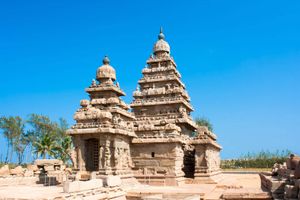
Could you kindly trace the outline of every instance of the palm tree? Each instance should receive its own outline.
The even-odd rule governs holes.
[[[57,137],[55,135],[57,127],[55,123],[51,122],[50,118],[47,116],[36,114],[30,114],[28,119],[27,122],[31,125],[32,129],[31,131],[32,133],[30,136],[31,141],[31,145],[33,149],[33,151],[36,155],[36,159],[38,157],[39,153],[44,148],[42,148],[46,142],[52,141],[52,137],[53,138]],[[52,153],[52,150],[48,150],[51,151]]]
[[[63,161],[64,163],[68,163],[70,161],[72,149],[73,149],[72,140],[70,136],[65,136],[61,141],[59,147],[59,149],[57,153],[57,157]]]
[[[59,148],[55,140],[52,136],[48,134],[44,134],[33,143],[34,153],[35,153],[39,156],[42,156],[44,160],[48,154],[49,157],[54,157]]]
[[[66,130],[68,129],[68,125],[66,120],[60,117],[59,122],[60,123],[56,123],[56,127],[55,134],[57,138],[60,138],[59,143],[59,148],[56,156],[60,159],[65,163],[67,163],[70,161],[72,149],[73,149],[72,140],[70,136],[66,135]]]
[[[200,118],[196,118],[195,121],[198,126],[205,126],[207,127],[209,131],[213,131],[213,126],[209,120],[206,118],[202,117]]]

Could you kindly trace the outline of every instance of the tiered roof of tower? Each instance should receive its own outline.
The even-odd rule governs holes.
[[[190,98],[185,89],[185,85],[181,82],[181,76],[177,69],[176,63],[170,54],[170,46],[165,40],[165,36],[161,30],[153,49],[153,53],[147,61],[146,67],[142,70],[143,76],[138,82],[139,85],[134,93],[133,92],[134,99],[131,105],[136,118],[135,130],[140,142],[144,141],[147,142],[154,141],[153,138],[160,138],[160,142],[165,140],[163,139],[180,138],[185,136],[189,136],[198,128],[190,116],[190,113],[193,109],[190,103]]]
[[[97,81],[93,80],[89,88],[86,88],[86,92],[90,95],[90,100],[81,100],[80,105],[82,107],[75,112],[74,117],[77,123],[69,130],[68,134],[80,134],[107,133],[114,134],[127,135],[132,137],[136,137],[133,128],[133,124],[134,116],[128,111],[129,107],[120,97],[126,95],[121,89],[116,81],[116,73],[114,69],[110,64],[110,61],[106,55],[103,60],[103,65],[98,68],[96,73],[96,77]]]

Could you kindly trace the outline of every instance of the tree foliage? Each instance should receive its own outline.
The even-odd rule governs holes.
[[[196,118],[195,121],[198,126],[205,126],[207,127],[209,131],[213,131],[213,127],[212,123],[206,118],[202,117],[200,118]]]
[[[16,152],[19,165],[21,163],[22,163],[24,156],[24,152],[29,143],[26,136],[30,133],[25,131],[25,124],[24,120],[20,117],[19,116],[13,117],[14,116],[4,117],[4,116],[0,118],[0,129],[2,129],[3,136],[4,136],[7,141],[7,151],[5,161],[6,163],[11,162],[12,162],[12,157],[14,152]]]
[[[65,119],[60,118],[58,122],[52,121],[48,116],[36,114],[30,114],[27,120],[23,120],[20,116],[12,117],[14,116],[6,117],[4,116],[0,118],[0,128],[4,137],[7,141],[7,151],[5,161],[7,163],[12,161],[13,152],[17,154],[18,162],[20,165],[23,161],[26,148],[30,148],[30,152],[34,153],[36,158],[42,157],[43,158],[57,158],[61,159],[66,163],[70,161],[70,157],[73,146],[72,145],[72,141],[70,136],[66,135],[66,130],[68,129],[68,125]]]

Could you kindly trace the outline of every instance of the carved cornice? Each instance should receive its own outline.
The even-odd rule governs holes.
[[[189,102],[187,102],[187,100],[182,97],[176,97],[172,98],[168,97],[163,97],[165,98],[160,98],[142,99],[135,99],[130,105],[131,107],[135,107],[152,106],[160,105],[173,104],[183,104],[191,111],[193,111],[193,109]]]
[[[150,77],[152,78],[148,77],[144,77],[142,78],[137,82],[140,84],[152,83],[159,82],[165,82],[176,81],[178,83],[185,89],[185,86],[181,81],[178,76],[174,75],[169,75],[171,76],[160,76]]]
[[[177,66],[173,58],[174,57],[169,56],[171,55],[166,55],[165,57],[161,57],[159,58],[155,57],[151,57],[145,62],[148,64],[156,63],[161,62],[168,62],[168,61],[172,63],[176,68]]]
[[[104,127],[100,127],[96,128],[80,128],[82,129],[76,128],[67,130],[67,134],[70,135],[90,134],[109,134],[122,135],[126,135],[132,137],[136,137],[136,135],[134,131],[132,131],[120,128]]]
[[[114,92],[118,94],[118,96],[125,96],[126,94],[118,87],[114,85],[109,85],[105,86],[95,85],[97,86],[90,87],[85,89],[86,92],[91,94],[92,93],[101,92],[105,92],[109,91]]]

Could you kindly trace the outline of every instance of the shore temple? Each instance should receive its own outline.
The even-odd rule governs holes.
[[[103,60],[103,65],[97,69],[96,78],[85,91],[89,94],[89,100],[81,100],[79,109],[75,113],[74,118],[77,122],[67,133],[72,136],[75,149],[73,160],[76,170],[84,172],[93,172],[98,176],[117,175],[121,177],[122,181],[137,180],[142,183],[150,183],[154,185],[179,185],[187,180],[202,183],[215,183],[220,173],[220,158],[219,154],[221,147],[216,141],[216,135],[203,126],[198,126],[189,115],[193,110],[190,99],[175,62],[170,53],[170,47],[161,29],[153,48],[153,52],[147,61],[147,65],[142,71],[142,77],[138,82],[137,88],[133,93],[133,100],[129,106],[120,98],[125,95],[116,80],[116,71],[110,64],[110,59],[106,55]]]

